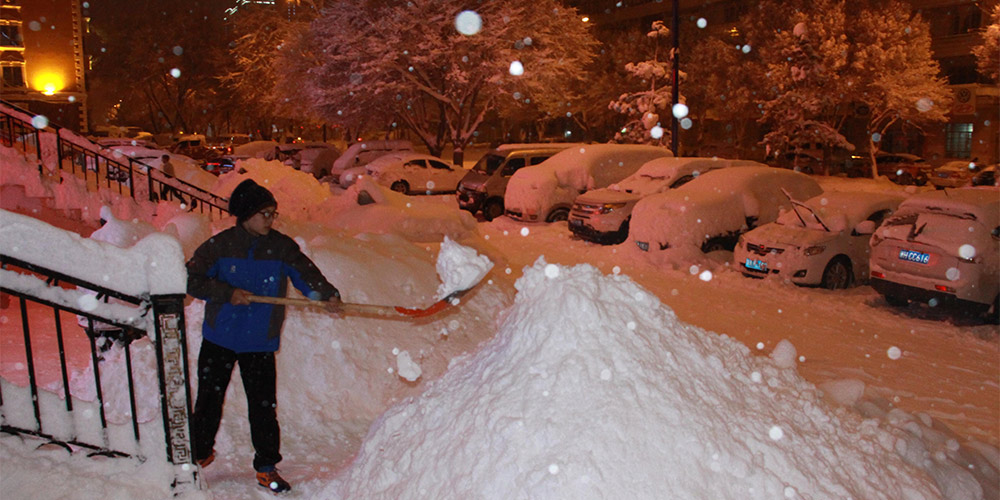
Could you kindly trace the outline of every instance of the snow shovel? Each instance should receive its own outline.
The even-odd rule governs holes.
[[[342,312],[346,314],[372,315],[409,318],[420,318],[430,316],[439,312],[452,305],[452,301],[458,299],[472,288],[463,289],[451,293],[426,308],[405,308],[400,306],[378,305],[351,303],[342,303],[341,308]],[[303,298],[273,297],[252,295],[248,298],[252,302],[291,306],[324,308],[324,302]]]

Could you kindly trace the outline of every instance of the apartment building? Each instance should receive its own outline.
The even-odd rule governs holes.
[[[45,115],[52,121],[81,132],[86,132],[87,126],[86,61],[83,46],[83,35],[86,28],[79,0],[0,0],[0,66],[2,73],[0,84],[0,98],[39,114]]]

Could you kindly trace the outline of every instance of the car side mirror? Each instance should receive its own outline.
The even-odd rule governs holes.
[[[870,220],[862,221],[856,225],[853,231],[854,235],[870,235],[874,233],[876,228],[875,222]]]

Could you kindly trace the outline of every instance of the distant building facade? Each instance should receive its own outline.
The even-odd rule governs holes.
[[[2,73],[0,84],[0,98],[38,114],[44,115],[53,122],[80,132],[87,132],[86,62],[83,45],[83,36],[86,26],[79,0],[0,0],[0,66]]]

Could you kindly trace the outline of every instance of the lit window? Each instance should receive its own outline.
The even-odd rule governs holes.
[[[956,123],[946,125],[946,156],[956,158],[971,158],[971,153],[973,127],[973,123]]]
[[[2,68],[2,74],[3,86],[7,87],[20,88],[26,87],[24,76],[23,65],[4,65]]]

